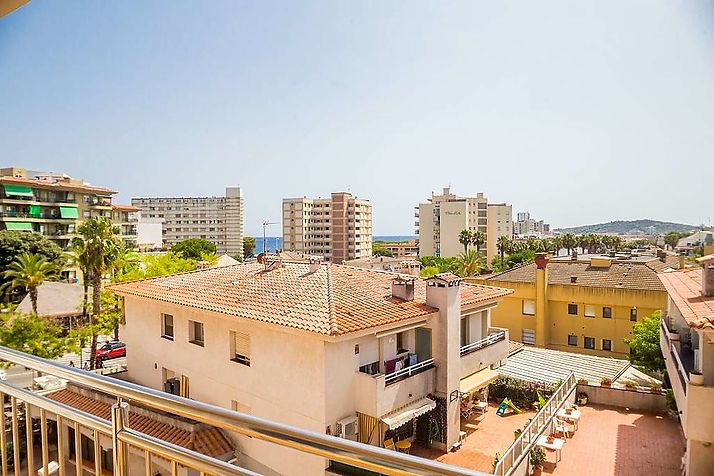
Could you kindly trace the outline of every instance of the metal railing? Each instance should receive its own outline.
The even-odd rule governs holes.
[[[137,404],[146,409],[163,412],[266,441],[312,455],[388,475],[484,475],[484,473],[453,466],[283,424],[177,396],[78,369],[0,346],[0,359],[21,366],[65,379],[75,385],[116,397],[118,402],[112,406],[111,420],[102,419],[29,390],[18,387],[5,381],[0,381],[0,400],[9,397],[11,410],[8,429],[5,411],[0,414],[0,460],[2,464],[2,476],[27,474],[34,475],[39,468],[47,476],[51,468],[50,454],[56,454],[59,476],[83,475],[86,459],[93,459],[91,470],[96,474],[103,474],[101,437],[111,440],[111,450],[113,475],[128,476],[129,455],[143,455],[143,473],[152,476],[159,460],[169,465],[172,476],[176,475],[180,468],[190,468],[204,475],[229,476],[256,476],[254,472],[233,464],[187,449],[132,429],[128,416],[129,404]],[[58,430],[67,426],[74,429],[74,454],[71,458],[64,443],[69,443],[70,432],[57,431],[56,449],[51,449],[48,437],[48,419],[56,419]],[[28,423],[20,430],[22,410],[26,420],[39,419],[40,435],[39,464],[35,464],[33,424]],[[82,431],[96,443],[91,458],[83,458]],[[23,437],[26,442],[26,456],[22,462],[20,453]],[[8,452],[12,452],[13,462],[9,462]]]
[[[403,379],[422,372],[429,369],[433,367],[434,359],[432,358],[404,368],[391,373],[385,375],[385,386],[396,382]]]
[[[460,355],[462,356],[472,352],[494,344],[500,341],[505,340],[506,332],[501,330],[490,334],[486,337],[470,344],[461,347],[460,351]]]
[[[683,389],[685,396],[687,392],[687,384],[689,380],[687,374],[685,367],[675,346],[671,339],[671,334],[668,327],[668,323],[663,319],[661,319],[660,324],[664,338],[677,370],[677,374]]]
[[[528,458],[530,452],[540,436],[545,430],[551,426],[553,420],[568,399],[575,391],[577,384],[574,374],[571,372],[565,381],[563,381],[546,403],[534,416],[522,432],[514,441],[511,445],[503,454],[494,467],[494,474],[501,476],[507,476],[522,463],[525,458]]]

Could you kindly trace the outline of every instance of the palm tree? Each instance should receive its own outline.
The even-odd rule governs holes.
[[[481,247],[484,243],[485,245],[486,238],[484,233],[480,231],[476,231],[471,233],[471,242],[476,248],[477,253],[480,253]]]
[[[466,229],[464,229],[459,233],[459,237],[458,239],[460,243],[464,246],[464,252],[468,251],[468,246],[471,242],[472,238],[472,234],[470,230]]]
[[[578,243],[577,242],[576,236],[571,233],[567,233],[562,236],[562,246],[567,249],[567,254],[571,256],[572,249],[576,247]]]
[[[89,285],[91,281],[91,258],[88,253],[87,248],[87,243],[81,238],[78,237],[73,239],[70,245],[69,253],[70,262],[79,268],[82,274],[83,288],[82,319],[86,322],[88,312],[87,308],[89,296]]]
[[[7,287],[11,290],[20,288],[29,294],[32,304],[33,313],[37,314],[38,288],[44,281],[56,278],[59,274],[59,268],[53,263],[48,261],[44,255],[38,254],[22,253],[12,262],[4,273],[4,277],[9,280]]]
[[[497,243],[497,249],[500,255],[501,270],[503,268],[504,262],[504,257],[505,253],[510,253],[512,247],[512,243],[510,239],[506,235],[498,236]]]
[[[553,245],[555,249],[555,255],[558,256],[559,252],[563,247],[563,241],[562,237],[558,235],[558,236],[553,237],[552,242],[553,240]]]
[[[116,258],[122,245],[119,227],[113,225],[107,217],[98,216],[85,221],[77,227],[78,236],[73,240],[77,247],[84,250],[92,280],[92,316],[89,323],[92,324],[101,311],[101,298],[102,282],[104,275],[113,269]],[[96,357],[97,331],[93,326],[90,353],[90,368],[94,368]],[[80,241],[85,242],[80,245]]]
[[[481,269],[485,267],[485,257],[472,249],[468,249],[457,257],[458,267],[458,275],[465,278],[470,277],[477,276]]]

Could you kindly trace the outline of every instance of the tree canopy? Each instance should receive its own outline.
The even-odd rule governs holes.
[[[634,365],[650,371],[661,372],[665,371],[665,364],[660,345],[660,311],[656,311],[651,315],[647,317],[633,326],[632,339],[624,339],[625,343],[630,346],[631,351],[629,357],[630,362]]]
[[[243,254],[244,258],[250,258],[254,257],[255,249],[256,245],[256,241],[255,237],[245,236],[243,239]]]
[[[205,239],[197,238],[192,238],[183,241],[175,245],[171,249],[172,252],[180,255],[184,258],[189,259],[200,260],[207,255],[216,254],[217,248],[215,244]]]
[[[187,259],[176,253],[170,252],[158,254],[141,254],[138,262],[127,272],[114,278],[117,281],[126,281],[142,279],[184,272],[193,271],[198,267],[195,259]]]
[[[8,289],[9,293],[19,289],[21,292],[29,294],[31,299],[33,312],[37,314],[38,288],[44,281],[56,278],[59,274],[59,268],[53,263],[48,261],[44,255],[38,254],[22,253],[10,264],[3,274],[8,281],[4,286]]]
[[[40,317],[35,314],[22,314],[10,309],[3,309],[0,313],[0,343],[4,346],[43,358],[52,359],[58,358],[68,352],[79,352],[84,339],[77,331],[71,331],[66,334],[62,328],[50,319]]]
[[[372,244],[372,252],[373,256],[381,256],[392,257],[393,255],[392,251],[386,248],[379,242],[376,242]]]

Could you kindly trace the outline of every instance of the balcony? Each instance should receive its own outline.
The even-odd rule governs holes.
[[[372,375],[360,372],[355,373],[356,405],[357,411],[368,415],[379,416],[386,414],[410,402],[434,392],[436,371],[432,358],[416,364],[388,374],[379,373]]]
[[[128,475],[130,466],[133,474],[179,474],[194,473],[233,476],[256,476],[254,472],[240,467],[242,455],[217,457],[209,456],[183,446],[168,433],[149,436],[133,426],[153,413],[161,414],[159,421],[182,419],[185,432],[210,427],[244,435],[313,456],[320,461],[326,459],[386,474],[484,475],[478,472],[395,452],[233,411],[111,378],[83,371],[0,346],[0,360],[55,376],[67,382],[66,387],[49,391],[31,391],[0,380],[0,396],[10,401],[0,418],[5,431],[0,432],[2,447],[0,453],[3,470],[20,474],[20,462],[23,468],[22,474],[78,473]],[[107,416],[102,418],[78,409],[82,400],[108,409]],[[412,379],[430,375],[433,384],[434,368],[387,387],[393,389]],[[53,393],[71,392],[80,388],[71,401],[63,399]],[[26,457],[20,450],[26,440],[29,448]],[[34,420],[32,425],[24,425],[25,416]],[[104,394],[100,402],[90,395]],[[19,463],[13,468],[11,459]]]
[[[487,367],[496,362],[506,359],[508,355],[508,330],[491,328],[488,336],[474,342],[461,347],[460,351],[461,359],[461,377],[463,378]]]

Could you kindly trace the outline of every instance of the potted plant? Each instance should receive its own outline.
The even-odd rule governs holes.
[[[588,385],[588,380],[586,379],[578,379],[577,382],[578,385]]]
[[[662,386],[657,384],[652,386],[651,386],[649,390],[651,393],[660,394],[662,393]]]
[[[519,428],[514,431],[514,439],[518,438],[523,431],[523,430]]]
[[[632,391],[633,391],[637,390],[637,386],[635,382],[630,380],[627,380],[624,384],[625,389]]]
[[[531,451],[529,457],[529,461],[532,468],[532,476],[540,476],[542,472],[543,464],[546,459],[546,455],[544,450],[539,447],[534,447]]]
[[[501,452],[496,452],[494,456],[492,461],[492,465],[493,469],[495,469],[502,456],[500,453]]]
[[[605,377],[601,379],[600,384],[603,387],[610,387],[612,384],[612,380],[609,378]]]
[[[704,377],[701,371],[695,370],[694,370],[689,373],[690,377],[690,383],[693,385],[704,385]]]
[[[565,413],[568,415],[571,415],[573,413],[573,409],[572,407],[568,407],[565,409]]]

